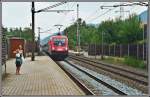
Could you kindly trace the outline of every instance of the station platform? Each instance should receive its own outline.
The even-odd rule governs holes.
[[[22,64],[21,71],[21,75],[16,75],[15,72],[16,70],[15,59],[8,60],[6,64],[6,72],[7,72],[4,79],[2,81],[2,95],[6,96],[9,95],[18,95],[22,96],[27,95],[47,95],[45,96],[52,95],[85,95],[85,94],[65,73],[52,59],[47,56],[36,56],[35,59],[35,61],[31,61],[31,58],[26,58],[24,63]]]

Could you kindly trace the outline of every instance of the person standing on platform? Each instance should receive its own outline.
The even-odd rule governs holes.
[[[16,75],[20,75],[20,68],[22,64],[21,54],[20,53],[18,48],[16,51],[16,63],[15,61],[16,65]]]
[[[16,73],[17,75],[20,74],[20,68],[24,61],[23,51],[22,46],[23,45],[19,45],[19,48],[15,51],[14,52],[16,55]]]

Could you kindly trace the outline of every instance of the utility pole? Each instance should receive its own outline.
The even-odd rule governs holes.
[[[123,13],[124,9],[122,5],[121,7],[120,5],[120,19],[123,19],[124,15]],[[121,3],[119,4],[121,5]]]
[[[35,48],[35,35],[34,30],[35,24],[34,23],[35,9],[34,2],[32,2],[32,6],[31,10],[32,14],[32,43],[33,41],[32,49],[32,53],[31,60],[34,61],[35,59],[35,54],[34,56]]]
[[[38,47],[39,47],[38,51],[38,55],[40,55],[40,50],[41,52],[40,47],[40,29],[42,28],[38,27]]]
[[[103,41],[104,39],[103,40],[104,35],[103,37],[104,34],[102,30],[102,48],[101,59],[103,60],[104,59],[103,54],[103,50],[104,46],[103,48],[104,44],[103,42],[105,41]]]
[[[143,61],[144,59],[145,53],[144,55],[145,50],[144,50],[145,38],[144,39],[145,35],[144,37],[145,32],[144,34],[145,31],[144,24],[142,24],[143,32],[143,42],[144,40],[143,47]]]
[[[120,19],[124,19],[124,12],[128,12],[130,15],[130,11],[128,10],[129,11],[124,11],[124,10],[123,6],[120,6],[120,10],[118,11],[114,11],[116,12],[120,12]],[[121,2],[120,5],[123,5]]]
[[[124,12],[128,12],[130,17],[130,11],[129,10],[125,11],[120,11],[122,10],[118,11],[114,11],[116,12],[120,12],[120,19],[124,19]]]
[[[2,26],[0,28],[0,61],[1,69],[0,67],[1,73],[2,71],[2,63],[3,65],[2,58]],[[0,13],[2,13],[2,1],[0,1],[0,10],[1,8]],[[1,17],[0,20],[0,25],[2,25],[2,19]],[[2,90],[2,85],[0,85],[0,89]],[[2,79],[2,73],[1,74],[0,78]],[[2,80],[0,80],[0,83],[2,83]],[[2,94],[1,90],[0,93]],[[6,66],[6,65],[5,64],[5,66]],[[6,71],[6,68],[5,69]]]
[[[147,63],[146,67],[147,71],[148,71],[150,63],[150,57],[149,59],[150,53],[150,1],[148,1],[148,12],[147,19],[148,17],[147,24],[147,48],[146,46],[147,50]]]
[[[81,49],[80,44],[80,32],[79,28],[80,26],[78,22],[78,29],[79,41],[79,53]],[[79,17],[79,4],[78,6],[78,19]]]
[[[77,53],[79,50],[79,28],[78,17],[79,19],[78,14],[79,8],[79,4],[77,4]]]
[[[66,30],[65,34],[68,38],[68,30]]]

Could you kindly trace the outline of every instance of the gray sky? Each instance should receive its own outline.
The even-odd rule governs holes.
[[[41,27],[42,28],[41,31],[45,31],[49,29],[53,29],[48,33],[41,33],[41,38],[42,38],[54,32],[57,32],[58,30],[54,25],[58,24],[62,24],[64,26],[60,29],[62,30],[73,23],[76,19],[76,5],[79,4],[79,17],[86,21],[86,23],[91,23],[96,24],[108,19],[113,19],[120,16],[120,12],[116,13],[115,11],[119,11],[120,8],[116,8],[104,15],[101,14],[103,14],[110,9],[100,9],[100,6],[103,5],[109,5],[120,4],[120,2],[110,2],[112,3],[106,2],[69,2],[65,4],[52,9],[50,10],[60,9],[69,10],[73,10],[75,11],[64,13],[48,12],[44,12],[36,14],[35,19],[35,32],[37,37],[37,27]],[[30,27],[31,19],[31,3],[29,2],[9,2],[5,2],[3,3],[2,4],[2,24],[6,27]],[[131,7],[123,7],[125,11],[130,11],[124,13],[124,18],[125,18],[130,14],[135,13],[139,14],[148,8],[140,6],[133,6]],[[46,7],[58,3],[56,2],[36,2],[35,4],[35,8],[36,10],[41,9]]]

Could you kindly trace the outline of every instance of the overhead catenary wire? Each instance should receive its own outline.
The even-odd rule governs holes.
[[[97,8],[93,13],[88,16],[85,20],[88,20],[90,18],[92,18],[90,17],[94,14],[98,14],[96,13],[98,12],[100,8]],[[74,6],[77,2],[74,2],[71,7],[72,9]],[[70,24],[71,26],[74,22],[74,21]],[[105,3],[101,4],[104,5],[104,4]]]
[[[112,6],[107,5],[109,6],[104,6],[105,7],[112,7],[114,9],[109,9],[105,12],[98,16],[90,20],[87,20],[90,22],[95,20],[106,14],[111,11],[118,7],[123,6],[130,6],[137,5],[146,6],[146,3],[140,4],[142,3],[125,3],[121,4],[117,4]],[[102,7],[103,9],[103,5]]]
[[[106,12],[108,12],[115,9],[117,7],[114,7],[114,9],[110,9],[107,11],[98,16],[97,16],[93,18],[90,16],[94,15],[94,13],[87,17],[90,17],[85,19],[88,21],[92,21],[100,17],[101,17],[102,14],[102,16],[106,14],[108,13]],[[101,6],[104,6],[105,5],[106,7],[106,2],[104,5],[104,2]],[[95,14],[97,14],[97,11],[99,10],[95,11]],[[111,7],[108,5],[107,5],[107,6]],[[98,7],[98,9],[99,9],[99,8]],[[104,8],[102,8],[102,9],[103,9]],[[92,18],[92,19],[91,20],[91,18]],[[101,8],[101,7],[100,7],[100,8]]]
[[[89,16],[85,19],[85,20],[89,19],[92,15],[96,13],[96,15],[99,10],[99,9],[99,8],[95,10],[97,11],[95,11]],[[71,7],[72,9],[74,6],[77,2],[74,2]],[[74,22],[74,21],[71,23],[71,26]],[[103,2],[103,4],[104,4],[104,3]]]
[[[87,20],[91,18],[92,18],[92,17],[95,13],[96,15],[99,10],[100,10],[99,5],[98,7],[95,11],[85,18],[85,20]],[[101,4],[104,5],[104,4],[105,3]]]
[[[119,4],[111,6],[101,6],[104,7],[114,7],[127,6],[139,5],[142,6],[147,6],[147,4],[143,3],[139,3],[135,2],[133,3],[129,3]]]
[[[94,14],[98,14],[96,13],[98,12],[100,8],[99,8],[91,14],[86,18],[84,19],[86,20],[90,19],[90,17],[91,19]]]
[[[59,19],[57,24],[61,24],[65,21],[67,16],[69,12],[68,12],[65,14],[64,15],[61,19],[60,17],[60,21]],[[68,10],[70,10],[75,6],[76,2],[73,2],[71,6],[72,7],[68,7]],[[66,7],[65,5],[65,7],[64,10]],[[65,26],[64,25],[64,27],[65,27]]]
[[[88,18],[91,18],[91,16],[95,13],[97,14],[98,11],[99,11],[99,8],[95,10],[97,10],[92,13],[90,16],[88,16],[88,18],[85,19],[85,20],[88,20]],[[74,23],[74,21],[70,25],[72,25]],[[97,17],[96,18],[98,18],[99,16]],[[104,5],[104,3],[102,5]],[[95,18],[94,18],[95,19]],[[93,20],[93,19],[92,20]]]
[[[50,33],[47,31],[51,31],[53,29],[49,29],[41,32],[39,33]]]
[[[37,11],[35,11],[36,13],[48,10],[49,9],[62,5],[68,2],[66,2],[65,0],[65,2],[61,2],[53,5],[51,6],[49,6],[45,8],[41,9]]]
[[[64,19],[66,15],[65,13],[64,16],[59,19],[61,20],[58,20],[57,24],[61,24]],[[64,6],[64,9],[66,9],[66,6]],[[68,2],[68,4],[69,4],[69,3]],[[69,10],[69,9],[68,8],[68,10]]]
[[[147,6],[146,4],[148,3],[138,2],[133,2],[131,3],[125,3],[118,5],[114,5],[118,7],[123,6],[127,6],[125,7],[129,6],[127,7],[132,7],[129,11],[129,16],[132,14],[130,13],[134,14],[132,13],[136,13],[137,9],[140,9],[136,6],[144,6],[142,7]]]
[[[45,12],[57,12],[57,11],[61,12],[62,11],[63,12],[65,10],[48,10],[50,9],[64,4],[68,2],[65,1],[63,2],[61,2],[47,7],[36,11],[34,11],[34,13]]]
[[[97,19],[111,11],[117,8],[112,8],[114,9],[109,9],[105,12],[94,18],[88,21],[91,22]]]
[[[138,8],[135,9],[135,6],[139,5],[140,6],[148,6],[146,4],[148,3],[141,3],[143,4],[135,2],[130,4],[126,3],[123,3],[123,5],[115,4],[117,5],[110,6],[108,7],[113,7],[113,9],[111,9],[96,17],[88,21],[92,21],[97,19],[111,11],[120,6],[127,6],[132,7],[130,11],[132,10],[134,9],[135,10]],[[130,14],[130,13],[129,11],[129,16]]]
[[[134,6],[131,11],[135,13],[137,10],[138,9],[140,9],[138,7]]]
[[[70,7],[71,9],[75,6],[76,2],[73,2],[72,6]]]

